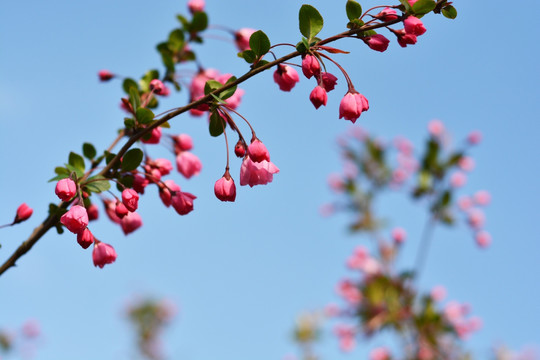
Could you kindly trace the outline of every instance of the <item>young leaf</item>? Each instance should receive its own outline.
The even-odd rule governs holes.
[[[238,53],[238,56],[243,58],[246,62],[251,64],[252,63],[255,61],[256,57],[256,55],[254,51],[250,49],[249,49],[242,52]]]
[[[143,159],[144,154],[143,154],[142,150],[138,149],[139,148],[135,148],[130,150],[123,156],[121,167],[122,171],[130,171],[134,170],[139,166]]]
[[[181,51],[184,45],[184,33],[183,31],[179,29],[174,29],[169,35],[168,46],[170,50],[175,51]]]
[[[133,87],[138,91],[139,89],[137,82],[130,78],[126,78],[123,83],[123,90],[124,90],[126,94],[130,94],[130,88]]]
[[[83,157],[73,152],[70,152],[68,160],[69,165],[73,166],[73,167],[82,171],[86,170],[85,169],[85,163]]]
[[[455,19],[457,16],[457,10],[451,5],[449,5],[442,9],[442,14],[447,18],[451,19]]]
[[[205,84],[204,92],[206,96],[207,95],[211,92],[222,87],[224,85],[219,82],[215,80],[208,80]]]
[[[135,87],[131,86],[129,89],[129,101],[133,109],[138,109],[136,108],[140,107],[141,102],[139,92]]]
[[[413,5],[412,9],[415,14],[419,15],[423,15],[428,13],[435,9],[436,5],[435,1],[431,0],[419,0]]]
[[[107,190],[110,189],[110,184],[109,179],[106,178],[102,176],[96,176],[89,178],[87,184],[86,182],[85,186],[87,190],[95,193],[99,193]]]
[[[300,31],[304,36],[310,40],[318,34],[322,30],[324,23],[323,18],[314,6],[304,4],[300,9],[299,14],[299,25]]]
[[[217,110],[211,113],[210,120],[209,129],[210,135],[216,137],[222,134],[224,130],[224,125],[223,123],[224,121],[219,114]]]
[[[154,114],[151,110],[144,108],[138,108],[136,111],[136,117],[138,122],[145,125],[151,123],[154,118]]]
[[[234,86],[230,88],[222,92],[221,92],[219,97],[223,100],[224,100],[232,96],[235,92],[237,88],[237,86]],[[231,83],[237,80],[237,78],[233,76],[225,83],[227,84]]]
[[[353,0],[348,0],[346,4],[346,10],[347,16],[350,21],[352,21],[359,18],[362,14],[362,9],[361,5],[357,2]]]
[[[256,55],[261,56],[265,54],[270,50],[270,45],[271,47],[270,41],[266,34],[263,31],[259,30],[252,34],[249,40],[250,47],[254,52]]]
[[[83,143],[82,150],[83,148],[83,155],[87,158],[91,160],[92,159],[97,155],[97,152],[94,146],[90,143]]]
[[[58,181],[59,180],[67,178],[71,175],[68,174],[60,174],[48,180],[48,182]]]
[[[54,171],[57,175],[61,175],[65,174],[69,175],[70,171],[63,167],[56,167],[54,170]]]
[[[194,32],[198,32],[202,31],[206,29],[208,25],[208,18],[206,13],[204,12],[197,12],[193,15],[193,19],[191,25],[191,30]]]
[[[410,12],[412,8],[409,2],[407,1],[409,0],[399,0],[401,4],[402,4],[406,11],[406,12]]]

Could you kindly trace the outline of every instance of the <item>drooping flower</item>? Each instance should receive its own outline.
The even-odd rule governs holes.
[[[236,189],[234,181],[227,170],[225,174],[221,178],[217,180],[214,186],[214,191],[217,198],[222,201],[227,201],[234,202],[236,197]]]
[[[116,201],[114,201],[109,199],[105,199],[104,201],[103,199],[105,210],[105,211],[110,220],[115,223],[120,224],[121,220],[116,214]]]
[[[91,204],[87,209],[87,210],[89,221],[97,220],[99,217],[99,212],[98,208],[95,204]]]
[[[408,45],[413,45],[417,43],[417,36],[413,34],[410,34],[405,31],[405,29],[401,29],[399,30],[392,30],[392,31],[397,37],[398,42],[400,46],[404,48]]]
[[[71,232],[77,234],[82,231],[87,227],[88,223],[88,215],[86,209],[82,206],[78,205],[74,205],[61,217],[60,222]]]
[[[115,75],[109,71],[107,70],[101,70],[98,72],[99,80],[103,82],[111,80]]]
[[[181,215],[185,215],[193,211],[194,207],[193,201],[197,197],[190,193],[178,191],[171,199],[171,203],[176,212]]]
[[[148,138],[148,134],[147,134],[141,138],[141,142],[148,144],[158,144],[160,141],[162,133],[161,127],[157,127],[153,129],[152,130]]]
[[[317,85],[310,94],[310,100],[316,109],[317,109],[322,105],[326,106],[327,100],[327,93],[325,89],[319,85]]]
[[[246,156],[243,161],[241,166],[240,179],[240,185],[243,186],[248,185],[252,187],[256,185],[265,185],[273,181],[273,175],[279,172],[279,169],[271,162],[264,160],[260,162],[255,162],[248,156]]]
[[[129,235],[128,234],[133,232],[142,226],[143,224],[141,216],[138,213],[134,212],[129,212],[127,215],[122,218],[120,224],[123,231],[125,235]]]
[[[167,208],[171,205],[172,198],[172,194],[171,192],[175,193],[176,192],[180,192],[181,189],[179,185],[178,185],[172,180],[166,180],[163,184],[159,184],[159,195],[162,201]]]
[[[423,35],[426,31],[426,29],[423,24],[421,20],[413,16],[409,16],[402,22],[404,23],[405,33],[417,36]]]
[[[289,92],[296,84],[299,80],[299,76],[296,70],[290,66],[286,65],[279,64],[276,70],[273,75],[274,80],[279,86],[280,90]]]
[[[324,72],[322,73],[321,74],[321,79],[323,88],[328,92],[332,91],[335,87],[337,83],[337,77],[330,73]]]
[[[106,264],[110,264],[114,262],[117,258],[117,254],[114,248],[110,245],[97,240],[96,239],[92,255],[93,262],[96,267],[103,268]]]
[[[235,33],[235,42],[239,50],[240,51],[244,51],[250,49],[249,40],[252,34],[256,31],[255,29],[247,28],[242,28]]]
[[[77,241],[80,246],[84,249],[86,249],[91,245],[94,243],[94,237],[90,230],[86,227],[83,231],[78,233],[77,236]]]
[[[374,16],[375,18],[384,22],[391,21],[398,19],[398,17],[397,13],[394,9],[387,7],[384,9],[376,15]]]
[[[248,155],[254,162],[269,161],[270,161],[270,156],[268,151],[266,147],[259,139],[254,139],[248,147],[247,151]]]
[[[30,218],[33,213],[33,209],[29,207],[26,203],[22,203],[17,209],[15,218],[12,224],[16,224],[24,221]]]
[[[150,81],[149,88],[152,91],[156,94],[159,95],[163,95],[166,90],[165,91],[165,86],[161,80],[157,79],[154,79]]]
[[[66,178],[58,181],[55,188],[55,192],[58,197],[63,201],[68,201],[75,196],[75,195],[77,191],[77,187],[75,183],[72,179],[68,178]]]
[[[199,174],[202,168],[202,164],[198,157],[192,153],[188,151],[184,151],[179,154],[176,158],[176,162],[178,171],[188,179],[195,175]]]
[[[138,194],[135,190],[131,189],[124,189],[122,193],[122,201],[125,206],[130,212],[134,212],[137,210],[138,206],[139,195]]]
[[[116,215],[119,219],[123,219],[129,212],[129,211],[125,205],[122,202],[118,201],[117,200],[115,208],[115,213]]]
[[[349,91],[340,102],[339,113],[339,119],[344,118],[351,121],[355,123],[360,116],[362,112],[369,110],[369,103],[367,99],[363,95],[356,92],[351,92]]]
[[[371,49],[376,51],[383,52],[387,50],[390,41],[384,36],[380,34],[374,34],[376,35],[368,36],[361,39],[371,48]]]
[[[315,56],[308,54],[303,57],[302,62],[302,71],[305,76],[309,79],[313,76],[319,76],[321,69],[320,64],[318,60]]]
[[[177,153],[181,151],[188,151],[192,149],[193,147],[193,142],[191,136],[187,134],[180,134],[172,138],[174,142],[175,148],[175,153]]]

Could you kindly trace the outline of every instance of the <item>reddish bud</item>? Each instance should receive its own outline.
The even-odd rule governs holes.
[[[392,231],[392,238],[396,243],[400,244],[404,242],[407,236],[407,235],[406,231],[402,228],[398,228],[400,227],[396,228]]]
[[[322,105],[326,106],[327,100],[327,94],[325,89],[319,85],[317,85],[310,94],[310,100],[317,110],[321,105]]]
[[[129,235],[128,234],[133,232],[142,226],[143,224],[141,216],[138,213],[134,212],[129,212],[127,215],[122,218],[120,224],[123,231],[125,235]]]
[[[110,72],[111,71],[106,70],[102,70],[98,72],[99,79],[103,82],[111,80],[115,75]]]
[[[235,151],[235,155],[240,158],[242,158],[245,156],[246,152],[246,148],[245,144],[242,140],[238,140],[238,142],[236,143],[234,151]]]
[[[380,13],[374,16],[375,18],[384,22],[391,21],[398,19],[398,16],[396,11],[395,10],[388,7],[384,9],[380,12]]]
[[[397,37],[398,42],[400,46],[404,48],[408,45],[412,45],[416,44],[417,40],[417,36],[406,32],[404,28],[399,30],[392,30],[392,31]]]
[[[290,91],[295,85],[299,80],[299,76],[295,69],[287,65],[283,65],[279,64],[276,70],[273,75],[274,80],[282,91]]]
[[[247,152],[252,161],[256,162],[269,161],[270,161],[270,156],[268,151],[266,147],[259,139],[254,139],[248,147]]]
[[[236,189],[234,181],[227,170],[225,175],[216,181],[214,187],[214,191],[217,198],[222,201],[227,201],[234,202],[236,197]]]
[[[97,220],[99,216],[99,212],[98,208],[95,204],[91,204],[87,209],[87,210],[89,221]]]
[[[244,51],[250,49],[249,40],[251,36],[256,30],[248,28],[243,28],[239,30],[234,34],[235,38],[235,42],[239,50],[240,51]]]
[[[120,219],[124,218],[129,212],[129,211],[126,206],[122,203],[118,201],[117,200],[115,208],[115,212],[116,216]]]
[[[94,266],[102,268],[107,264],[111,264],[116,260],[117,256],[116,252],[112,246],[108,244],[99,241],[95,241],[95,244],[92,255]]]
[[[88,223],[88,215],[86,209],[82,206],[76,205],[72,207],[61,217],[60,222],[71,232],[77,234],[82,231],[87,227]]]
[[[178,171],[188,179],[195,175],[199,174],[202,168],[202,164],[198,157],[190,152],[184,151],[179,154],[176,158],[176,162]]]
[[[175,144],[175,150],[182,151],[188,151],[192,149],[193,147],[193,142],[191,137],[187,134],[180,134],[177,136],[172,138]]]
[[[88,247],[94,243],[94,237],[90,230],[86,227],[83,231],[78,233],[77,236],[77,241],[79,244],[83,249],[87,249]]]
[[[302,64],[302,71],[305,76],[309,79],[313,76],[319,76],[320,72],[320,65],[318,60],[315,56],[308,54],[303,57]]]
[[[188,4],[188,8],[191,13],[200,12],[204,12],[205,2],[204,0],[189,0],[187,6]]]
[[[158,95],[163,95],[166,90],[165,91],[165,86],[162,81],[161,81],[158,79],[152,79],[149,85],[149,89]]]
[[[176,212],[181,215],[185,215],[193,211],[193,201],[197,197],[190,193],[178,191],[173,197],[172,195],[171,203]]]
[[[344,118],[351,121],[355,123],[360,116],[363,111],[367,111],[369,108],[369,104],[367,99],[361,94],[357,93],[348,92],[344,97],[340,103],[339,112],[339,119]]]
[[[140,194],[144,194],[144,190],[147,185],[149,184],[149,180],[142,176],[138,174],[135,174],[134,177],[133,185],[133,189],[139,193]]]
[[[153,128],[150,134],[148,138],[148,134],[145,134],[141,139],[142,142],[148,144],[157,144],[160,142],[161,134],[162,136],[162,131],[160,127]]]
[[[106,200],[103,200],[105,208],[106,213],[109,218],[112,222],[120,224],[121,220],[116,214],[116,202],[112,200],[108,199],[104,199]]]
[[[24,221],[30,218],[33,213],[33,209],[29,207],[26,203],[22,203],[17,209],[15,218],[12,224],[16,224]]]
[[[138,194],[135,190],[131,189],[124,189],[122,193],[122,201],[125,206],[130,212],[134,212],[137,210],[138,206],[139,195]]]
[[[335,87],[337,83],[337,77],[330,73],[324,72],[321,75],[321,79],[323,88],[328,92],[332,91]]]
[[[379,34],[374,35],[365,37],[362,39],[371,49],[376,51],[383,52],[387,50],[390,41],[384,36]]]
[[[409,34],[417,36],[423,35],[426,31],[426,29],[423,24],[421,20],[413,16],[409,16],[403,21],[405,30],[406,33]]]
[[[171,191],[174,192],[180,192],[181,190],[180,186],[176,184],[173,180],[166,180],[163,184],[159,184],[159,195],[162,201],[167,208],[171,205],[172,197]]]
[[[68,201],[75,196],[77,190],[77,186],[73,180],[69,178],[65,178],[58,181],[56,185],[55,192],[58,197],[63,201]]]

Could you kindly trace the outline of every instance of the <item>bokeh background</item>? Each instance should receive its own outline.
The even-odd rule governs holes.
[[[270,71],[240,86],[246,91],[240,110],[252,123],[281,171],[269,186],[239,189],[236,203],[220,203],[213,195],[213,184],[223,173],[225,158],[223,139],[209,137],[205,118],[179,117],[172,122],[171,133],[191,133],[204,168],[200,175],[188,181],[175,177],[184,190],[197,194],[194,212],[182,218],[162,205],[154,188],[149,188],[139,205],[145,226],[127,237],[101,213],[101,219],[91,227],[98,238],[113,245],[119,254],[117,262],[102,269],[92,267],[91,250],[82,251],[71,234],[49,233],[0,280],[0,327],[14,329],[31,317],[39,320],[43,333],[35,359],[133,359],[133,338],[124,316],[125,305],[147,295],[169,299],[178,305],[178,315],[163,341],[170,359],[279,359],[295,350],[289,335],[297,314],[337,301],[335,283],[347,274],[343,262],[355,246],[365,240],[347,233],[347,215],[323,219],[318,207],[334,199],[326,184],[327,174],[342,170],[335,138],[351,125],[338,118],[338,104],[346,90],[342,77],[326,106],[316,111],[307,98],[315,82],[303,79],[291,93],[280,93]],[[372,51],[359,41],[343,41],[336,46],[352,51],[350,55],[334,56],[348,71],[358,90],[369,98],[371,107],[356,124],[388,141],[401,134],[418,144],[426,138],[426,124],[435,117],[444,121],[456,143],[472,130],[481,129],[485,140],[472,152],[477,164],[462,194],[486,188],[494,197],[487,211],[487,228],[493,235],[493,245],[487,250],[478,249],[465,225],[450,230],[437,228],[420,286],[425,290],[442,283],[448,288],[449,298],[470,303],[474,313],[484,319],[484,328],[467,342],[478,358],[487,358],[493,344],[503,342],[516,350],[540,342],[540,271],[538,154],[540,100],[538,59],[540,31],[530,14],[538,3],[530,0],[515,4],[496,0],[488,2],[455,1],[459,14],[455,21],[431,14],[423,19],[428,31],[415,46],[400,49],[391,33],[391,48],[383,54]],[[35,209],[34,215],[27,223],[1,231],[0,260],[4,260],[46,215],[48,203],[57,201],[51,179],[54,167],[66,162],[69,151],[81,151],[82,142],[91,142],[102,149],[109,145],[122,122],[120,82],[99,84],[96,72],[105,68],[122,75],[137,77],[152,68],[162,68],[155,47],[177,24],[174,14],[187,12],[185,1],[47,1],[3,2],[0,6],[0,157],[2,164],[0,183],[0,222],[10,222],[19,203],[26,202]],[[302,1],[207,0],[211,23],[237,28],[250,27],[265,30],[273,43],[299,41],[297,13]],[[426,212],[395,193],[379,205],[380,213],[410,233],[401,265],[412,266]],[[248,69],[225,32],[212,29],[206,39],[208,46],[197,47],[203,66],[239,75]],[[346,24],[345,1],[312,1],[326,19],[322,37],[341,32]],[[370,348],[387,344],[385,338],[366,341],[351,355],[342,355],[332,334],[324,335],[319,350],[322,359],[365,358]],[[184,91],[161,102],[163,110],[186,103]],[[147,149],[157,156],[171,156],[160,146]],[[232,160],[232,174],[238,182],[240,161]],[[361,2],[365,9],[381,2],[366,0]]]

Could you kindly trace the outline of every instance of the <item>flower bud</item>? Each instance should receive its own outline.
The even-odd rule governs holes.
[[[83,249],[87,249],[88,247],[94,243],[94,237],[90,230],[86,227],[83,231],[78,233],[77,236],[77,241],[79,244]]]
[[[143,224],[141,216],[137,213],[133,212],[129,212],[127,215],[122,218],[120,224],[123,231],[125,235],[129,235],[128,234],[133,232],[142,226]]]
[[[190,193],[178,191],[173,197],[172,195],[171,203],[176,212],[181,215],[185,215],[193,211],[193,201],[197,197]]]
[[[475,237],[476,242],[480,247],[484,248],[488,247],[491,243],[492,239],[490,234],[486,231],[481,231],[477,233]]]
[[[328,92],[332,91],[335,87],[337,83],[337,77],[330,73],[324,72],[321,75],[322,85],[324,89]]]
[[[256,162],[269,161],[270,161],[270,156],[268,151],[266,147],[259,139],[254,139],[248,147],[247,152],[252,161]]]
[[[93,262],[96,267],[103,268],[107,264],[111,264],[116,260],[117,256],[116,252],[112,246],[108,244],[98,241],[96,241],[95,244],[92,255]]]
[[[387,50],[390,41],[384,36],[380,34],[374,34],[376,35],[368,36],[361,39],[372,49],[376,51],[383,52]]]
[[[163,94],[165,91],[165,86],[162,81],[161,81],[158,79],[152,79],[149,85],[149,89],[158,95],[163,95]]]
[[[116,216],[120,219],[124,218],[129,212],[129,211],[125,205],[121,202],[117,201],[116,204],[115,208],[115,212]]]
[[[327,94],[324,88],[319,85],[313,89],[313,90],[310,95],[310,100],[317,110],[321,105],[322,105],[326,106],[327,100]]]
[[[214,187],[214,191],[217,198],[222,201],[227,201],[234,202],[236,197],[236,189],[234,181],[230,175],[227,170],[224,176],[217,180]]]
[[[273,76],[274,80],[282,91],[290,91],[295,85],[299,80],[299,76],[295,69],[287,65],[283,65],[279,64]]]
[[[392,231],[392,239],[393,239],[395,243],[400,244],[404,242],[406,238],[407,235],[405,230],[402,228],[398,228],[400,227],[396,228]]]
[[[99,216],[99,212],[98,208],[95,204],[91,204],[87,209],[87,210],[89,221],[97,220]]]
[[[308,54],[303,57],[302,64],[302,71],[305,76],[309,79],[313,76],[319,76],[320,72],[320,65],[318,60],[315,56]]]
[[[16,216],[12,224],[16,224],[24,221],[30,218],[33,213],[33,209],[29,207],[26,203],[22,203],[17,209],[16,214]]]
[[[204,0],[189,0],[187,6],[188,4],[188,8],[191,13],[200,12],[204,12],[205,2]]]
[[[407,34],[411,34],[417,36],[423,35],[426,31],[426,29],[423,24],[421,20],[413,16],[409,16],[403,21],[404,25],[405,31]]]
[[[242,140],[238,140],[237,144],[235,145],[235,149],[234,149],[236,157],[242,158],[245,156],[246,152],[246,148],[245,144]]]
[[[99,79],[103,82],[111,80],[115,75],[110,72],[111,71],[106,70],[102,70],[98,72]]]
[[[467,138],[468,143],[472,145],[476,145],[480,143],[482,138],[482,133],[479,131],[474,131],[470,133]]]
[[[250,49],[249,40],[251,36],[256,30],[248,28],[243,28],[239,30],[234,34],[235,38],[235,42],[239,50],[240,51],[244,51]]]
[[[178,152],[183,151],[188,151],[192,149],[193,147],[193,142],[191,137],[187,134],[179,134],[178,136],[174,137],[173,138],[174,143],[175,147],[175,152],[178,151]]]
[[[176,162],[178,171],[188,179],[195,175],[199,174],[202,168],[202,164],[198,157],[190,152],[184,151],[179,154],[176,158]]]
[[[398,19],[398,16],[396,11],[395,10],[388,7],[384,9],[380,12],[380,13],[374,16],[375,18],[384,22],[391,21]]]
[[[55,192],[58,197],[63,201],[68,201],[76,195],[77,189],[75,182],[71,179],[70,178],[66,178],[58,181],[56,185]]]
[[[351,121],[355,123],[360,116],[363,111],[367,111],[369,108],[369,104],[367,99],[361,94],[357,93],[348,92],[344,97],[340,103],[339,112],[339,119],[344,118]]]
[[[149,135],[145,134],[141,139],[142,142],[148,144],[157,144],[161,141],[160,140],[162,133],[162,131],[160,127],[157,127],[153,129]]]
[[[87,227],[88,223],[88,215],[86,209],[82,206],[78,205],[74,205],[61,217],[60,222],[71,232],[77,234],[82,231]]]
[[[138,208],[138,204],[139,196],[135,190],[131,189],[124,189],[122,193],[122,201],[126,208],[131,212],[135,212]]]

